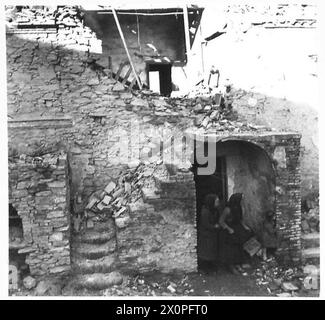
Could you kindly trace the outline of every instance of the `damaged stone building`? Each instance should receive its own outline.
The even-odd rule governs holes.
[[[268,210],[275,211],[279,238],[278,256],[281,261],[298,263],[301,259],[301,171],[300,166],[301,134],[295,130],[285,130],[243,121],[233,106],[237,103],[231,90],[214,94],[207,90],[198,90],[181,97],[173,97],[194,69],[188,65],[195,60],[191,51],[194,46],[204,8],[197,6],[180,7],[176,6],[163,8],[103,7],[87,10],[82,7],[7,8],[7,75],[9,162],[9,226],[11,230],[10,253],[23,258],[32,276],[77,274],[80,285],[93,285],[95,274],[104,286],[110,283],[112,271],[130,273],[156,270],[164,272],[180,271],[193,272],[197,270],[197,218],[204,195],[210,192],[220,192],[225,200],[234,192],[244,192],[247,199],[246,222],[260,237],[263,213]],[[212,143],[217,166],[207,175],[198,175],[201,165],[195,157],[197,150],[208,148]]]

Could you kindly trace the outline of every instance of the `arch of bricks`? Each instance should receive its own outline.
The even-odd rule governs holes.
[[[300,143],[301,135],[296,133],[288,133],[284,132],[274,133],[267,132],[256,134],[243,134],[215,135],[216,141],[220,142],[231,141],[241,141],[251,143],[260,148],[266,153],[271,162],[275,177],[275,194],[276,225],[279,241],[279,246],[278,250],[279,258],[284,263],[298,263],[301,259],[301,197],[300,190],[301,180],[299,156],[300,158]],[[196,135],[195,139],[203,139],[205,136],[197,137]]]

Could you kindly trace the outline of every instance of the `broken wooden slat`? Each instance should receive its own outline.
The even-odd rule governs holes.
[[[112,58],[110,55],[108,58],[108,69],[110,70],[109,73],[109,78],[112,78],[113,77],[112,70]]]
[[[190,40],[189,27],[188,10],[187,6],[185,5],[184,4],[183,10],[184,24],[185,40],[186,48],[186,52],[187,62],[189,62],[190,52]]]
[[[129,87],[129,88],[133,88],[133,86],[134,86],[136,82],[136,78],[133,78],[133,79],[130,84]]]
[[[125,84],[130,75],[132,71],[132,69],[130,66],[127,72],[124,77],[124,80],[122,82],[123,86]]]
[[[129,52],[127,47],[123,32],[120,25],[116,12],[114,8],[111,8],[119,33],[121,38],[127,55],[131,66],[135,77],[139,87],[140,90],[142,87],[140,80],[137,74],[134,66]]]
[[[125,62],[123,63],[121,63],[117,72],[115,76],[115,80],[117,80],[118,82],[121,73],[124,67],[127,63]]]

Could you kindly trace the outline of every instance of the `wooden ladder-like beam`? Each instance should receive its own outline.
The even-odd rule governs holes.
[[[189,27],[188,10],[187,5],[184,5],[183,8],[184,26],[185,40],[186,50],[187,64],[189,61],[191,48],[190,47],[190,38]]]
[[[118,17],[114,8],[111,8],[116,24],[121,38],[129,61],[136,80],[140,89],[142,89],[142,86],[139,78],[137,74],[134,66],[129,52],[127,47],[123,32],[120,25]]]
[[[123,62],[125,63],[121,63],[119,66],[119,68],[117,72],[116,71],[115,80],[116,80],[118,81],[120,77],[121,73],[123,69],[127,64],[127,62]]]
[[[127,81],[132,71],[132,70],[131,66],[130,66],[127,72],[124,77],[123,81],[122,82],[122,83],[124,86]]]

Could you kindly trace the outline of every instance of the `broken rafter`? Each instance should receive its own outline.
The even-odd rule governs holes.
[[[188,10],[187,5],[184,5],[183,9],[184,23],[185,42],[186,46],[186,52],[187,62],[189,62],[190,50],[190,40],[189,27]]]
[[[118,30],[124,46],[127,56],[129,61],[136,80],[139,88],[141,91],[142,86],[139,78],[137,74],[133,63],[129,52],[127,47],[123,32],[120,25],[116,12],[114,8],[111,9],[116,23]]]
[[[184,13],[180,12],[176,12],[158,13],[149,13],[131,12],[121,12],[120,10],[119,14],[122,15],[134,15],[141,16],[139,15],[146,16],[159,16],[176,15],[181,15]],[[98,12],[98,14],[111,14],[111,12]]]
[[[115,10],[117,11],[119,15],[136,15],[141,16],[139,15],[146,16],[158,16],[179,15],[183,15],[183,7],[179,7],[181,8],[159,9],[142,9],[138,8],[126,10],[124,9],[120,9],[116,8]],[[198,8],[188,7],[188,14],[191,15],[199,15],[203,10],[203,8]],[[109,10],[104,10],[100,11],[96,10],[98,14],[111,14],[113,13]]]

